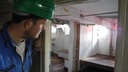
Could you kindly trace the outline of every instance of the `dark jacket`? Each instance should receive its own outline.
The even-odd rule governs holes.
[[[25,48],[25,52],[24,61],[23,63],[20,56],[16,51],[16,47],[14,46],[12,41],[7,31],[7,29],[9,22],[7,25],[6,23],[1,31],[0,29],[0,72],[29,72],[29,70],[32,64],[32,60],[31,56],[32,52],[32,40],[28,39],[26,39],[26,43],[24,44],[26,44]]]

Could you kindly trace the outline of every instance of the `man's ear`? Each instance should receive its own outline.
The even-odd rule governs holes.
[[[24,23],[24,27],[27,29],[29,29],[33,24],[33,23],[32,19],[26,19]]]

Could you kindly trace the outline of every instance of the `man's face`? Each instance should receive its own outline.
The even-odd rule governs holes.
[[[33,20],[32,23],[33,23],[27,32],[27,37],[31,38],[35,38],[35,39],[39,37],[40,34],[43,29],[44,27],[45,29],[45,24],[46,20],[44,19],[40,19],[42,20],[38,20],[34,22]]]

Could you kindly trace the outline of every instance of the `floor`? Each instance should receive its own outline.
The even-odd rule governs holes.
[[[64,59],[59,57],[55,54],[52,54],[51,60],[50,71],[51,72],[68,72],[66,71],[65,70],[64,63]]]
[[[51,57],[51,65],[50,65],[50,71],[49,72],[67,72],[67,69],[65,69],[65,67],[64,67],[64,59],[59,57],[56,54],[52,54],[52,57]],[[33,56],[33,65],[30,72],[40,72],[40,52],[36,52],[36,54]],[[44,69],[43,70],[44,71]],[[44,61],[43,62],[44,62]],[[44,64],[44,63],[43,63]],[[44,67],[43,68],[44,68]]]
[[[112,56],[102,55],[98,54],[90,57],[88,57],[82,60],[80,60],[81,68],[81,72],[114,72],[114,65],[115,67],[114,63],[115,65],[114,57]]]
[[[84,70],[79,72],[112,72],[114,71],[110,71],[99,68],[93,67],[88,67]]]

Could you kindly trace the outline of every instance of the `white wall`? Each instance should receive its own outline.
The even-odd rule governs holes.
[[[71,72],[75,69],[73,68],[74,66],[72,65],[76,63],[73,61],[74,51],[74,44],[75,44],[74,40],[75,42],[74,37],[75,39],[74,34],[75,34],[74,31],[75,33],[74,25],[74,21],[70,21],[69,27],[70,27],[69,31],[70,29],[70,33],[65,35],[63,31],[61,30],[63,29],[58,29],[54,35],[53,34],[54,38],[53,36],[54,40],[53,39],[54,43],[53,41],[54,45],[52,45],[52,48],[53,52],[59,53],[56,51],[63,49],[64,49],[68,50],[69,54],[67,55],[68,57],[67,65],[68,63],[67,67],[68,65],[68,72]]]
[[[69,35],[65,35],[64,38],[64,49],[67,50],[69,49],[70,42],[69,41]]]
[[[79,55],[80,59],[83,59],[89,56],[91,56],[97,54],[110,55],[110,45],[112,45],[113,49],[114,49],[112,53],[112,55],[115,55],[116,44],[116,40],[117,32],[116,30],[112,30],[109,28],[105,26],[101,25],[95,25],[91,26],[93,25],[87,25],[89,26],[85,25],[86,26],[81,25],[80,28],[80,51]],[[112,44],[110,44],[111,42],[111,35],[112,37]]]
[[[113,30],[112,32],[113,34],[112,39],[112,43],[113,51],[112,55],[115,56],[116,52],[116,48],[117,36],[117,30]]]
[[[69,39],[69,34],[65,34],[65,32],[61,29],[63,28],[57,28],[55,33],[51,33],[54,35],[53,39],[55,40],[51,41],[55,44],[53,45],[52,46],[52,51],[57,54],[58,54],[58,51],[63,50],[61,49],[68,50],[69,48],[69,44],[70,46]]]
[[[109,55],[110,54],[109,49],[110,51],[110,45],[111,33],[109,28],[106,27],[102,29],[99,29],[98,33],[99,35],[97,43],[98,45],[98,53],[97,51],[98,54]]]
[[[85,26],[81,25],[80,28],[80,53],[79,51],[80,55],[79,53],[79,59],[83,59],[89,56],[93,55],[97,53],[97,43],[96,45],[97,39],[97,35],[95,31],[97,31],[92,27],[94,26]]]
[[[64,37],[65,35],[62,29],[60,28],[59,27],[56,31],[56,37],[54,43],[55,49],[54,49],[57,54],[58,52],[58,51],[64,48]]]

